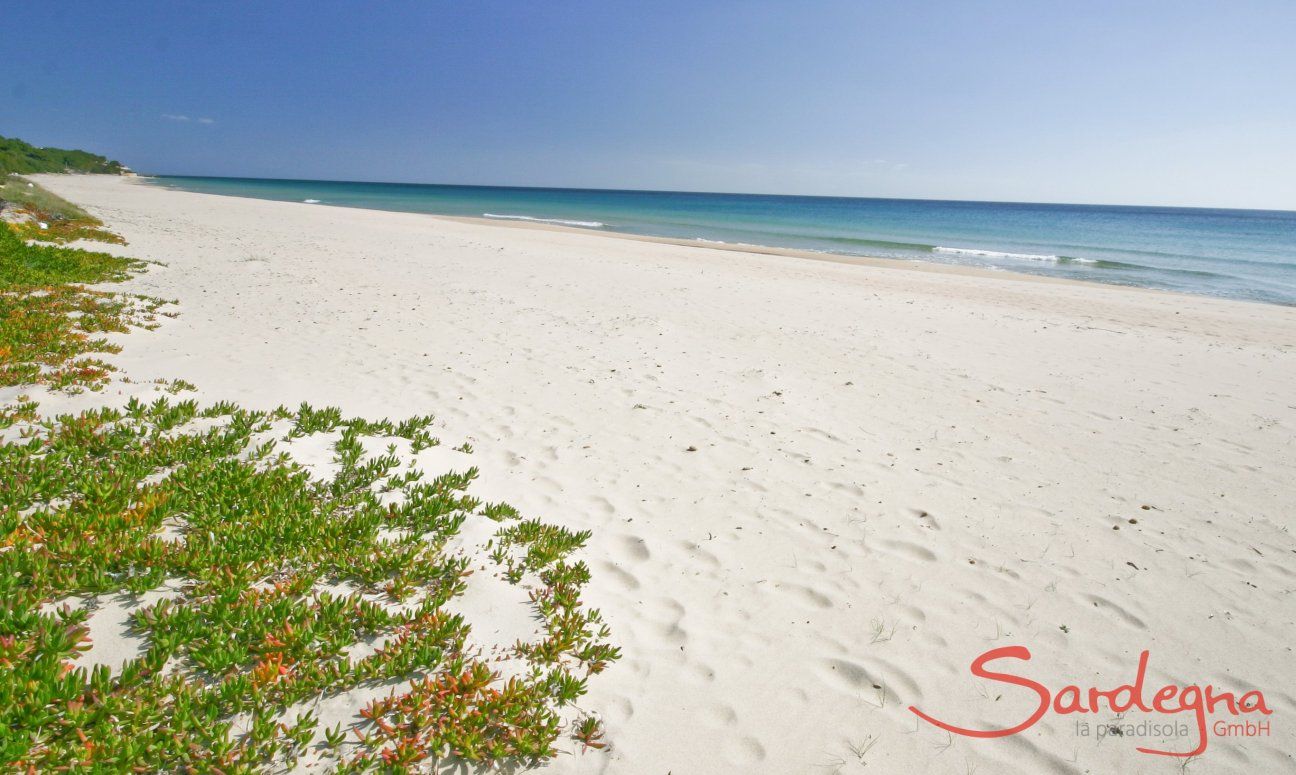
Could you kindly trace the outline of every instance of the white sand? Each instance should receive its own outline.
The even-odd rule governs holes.
[[[200,386],[200,399],[231,399],[262,408],[304,400],[371,417],[437,413],[443,438],[470,439],[483,475],[476,492],[595,535],[584,555],[596,573],[588,598],[605,613],[624,654],[580,704],[605,716],[611,752],[561,757],[551,769],[624,773],[1178,772],[1181,761],[1135,752],[1156,741],[1076,736],[1075,723],[1112,717],[1048,715],[1028,732],[996,741],[951,737],[913,716],[910,704],[949,722],[982,729],[1018,724],[1036,704],[1030,690],[970,678],[968,662],[994,646],[1027,645],[1032,662],[995,664],[1059,690],[1066,683],[1109,689],[1132,680],[1140,650],[1152,651],[1147,695],[1167,682],[1262,690],[1273,712],[1270,737],[1214,738],[1188,772],[1291,772],[1296,741],[1292,677],[1296,576],[1292,502],[1296,485],[1296,309],[985,273],[853,265],[491,223],[172,192],[117,178],[44,176],[38,182],[94,212],[131,242],[124,254],[166,262],[125,287],[180,300],[180,316],[157,331],[126,335],[117,362],[131,378],[182,377]],[[1193,748],[1195,732],[1168,747]]]

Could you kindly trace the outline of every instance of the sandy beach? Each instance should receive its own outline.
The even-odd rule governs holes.
[[[835,261],[534,226],[183,193],[113,176],[36,175],[31,179],[88,210],[130,243],[107,251],[160,263],[121,288],[176,300],[178,316],[156,330],[113,337],[124,349],[110,359],[131,380],[184,377],[202,401],[233,400],[257,409],[304,400],[372,418],[434,413],[441,436],[470,441],[481,496],[594,536],[583,554],[594,575],[585,597],[602,611],[623,654],[579,703],[606,720],[608,750],[558,757],[547,771],[629,773],[1178,773],[1185,760],[1139,752],[1138,746],[1188,752],[1199,745],[1194,713],[1128,715],[1188,724],[1188,735],[1146,739],[1079,731],[1113,721],[1114,714],[1047,714],[1025,731],[995,740],[952,735],[917,717],[910,707],[964,729],[1014,727],[1039,703],[1031,689],[973,678],[968,665],[991,648],[1026,646],[1032,658],[995,664],[1057,692],[1067,685],[1108,690],[1134,680],[1141,652],[1150,651],[1146,695],[1167,684],[1264,693],[1271,732],[1241,737],[1212,733],[1188,773],[1275,772],[1296,769],[1291,645],[1296,638],[1296,542],[1291,534],[1296,475],[1296,308],[883,260]],[[1256,720],[1219,711],[1209,721]]]

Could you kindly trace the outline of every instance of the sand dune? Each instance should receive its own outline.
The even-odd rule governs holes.
[[[1075,721],[1110,722],[1113,714],[1046,716],[1027,732],[989,741],[948,734],[914,716],[909,705],[963,727],[986,729],[1018,724],[1038,702],[1031,690],[971,678],[969,662],[996,646],[1028,646],[1031,662],[998,664],[1056,690],[1070,683],[1107,689],[1132,680],[1142,650],[1151,651],[1147,687],[1209,683],[1237,692],[1261,689],[1273,713],[1268,737],[1213,737],[1188,772],[1275,772],[1295,769],[1291,645],[1296,638],[1296,542],[1291,533],[1296,474],[1296,310],[1121,288],[1021,279],[1009,275],[828,262],[495,223],[179,193],[107,176],[37,176],[39,183],[94,212],[131,243],[121,253],[161,262],[126,288],[178,300],[180,315],[155,332],[130,334],[115,361],[131,379],[181,376],[199,385],[201,397],[265,408],[296,399],[379,417],[435,412],[447,437],[470,439],[484,494],[570,527],[592,529],[590,603],[601,608],[625,654],[581,702],[607,719],[610,751],[558,758],[550,770],[612,773],[1177,772],[1181,761],[1135,751],[1139,745],[1188,751],[1197,741],[1078,737]]]

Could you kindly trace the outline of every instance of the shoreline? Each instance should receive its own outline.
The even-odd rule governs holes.
[[[301,205],[405,214],[472,224],[603,236],[642,242],[765,255],[781,256],[844,264],[978,277],[987,277],[1053,284],[1074,284],[1238,302],[1296,308],[1296,304],[1230,297],[1095,280],[1048,276],[1003,267],[994,269],[983,267],[961,265],[918,258],[910,259],[866,256],[736,242],[714,242],[699,238],[691,239],[639,234],[604,228],[588,228],[536,221],[420,212],[416,211],[374,208],[324,202],[308,202],[193,191],[148,181],[161,180],[156,176],[138,176],[132,180],[138,184],[184,193]]]
[[[1007,269],[1000,270],[940,263],[935,261],[864,256],[742,243],[719,243],[696,239],[662,237],[607,230],[522,221],[513,221],[481,217],[425,214],[429,217],[487,226],[501,225],[507,227],[603,236],[641,242],[762,255],[777,256],[896,270],[927,271],[945,274],[1013,279],[1034,282],[1093,285],[1153,291],[1157,289],[1028,274]],[[328,205],[322,203],[313,206],[350,207],[346,205]]]
[[[478,496],[592,535],[583,553],[593,577],[582,597],[601,612],[623,654],[579,702],[606,722],[608,750],[555,759],[548,772],[812,772],[871,743],[868,763],[882,771],[1127,772],[1158,766],[1130,740],[1077,738],[1073,719],[1051,713],[1013,739],[981,741],[947,736],[917,720],[909,706],[960,726],[1007,728],[1030,714],[1034,694],[1013,686],[987,695],[968,663],[993,646],[1028,646],[1033,659],[1014,670],[1047,686],[1114,686],[1128,679],[1140,652],[1151,650],[1149,682],[1259,688],[1286,712],[1294,620],[1273,614],[1290,606],[1296,411],[1285,387],[1296,382],[1296,309],[1174,293],[1117,293],[1111,285],[886,260],[866,264],[634,238],[586,230],[183,192],[106,177],[32,176],[100,218],[130,244],[95,248],[159,263],[121,289],[178,301],[178,316],[155,329],[112,338],[124,348],[110,359],[137,386],[159,376],[183,376],[199,389],[186,397],[269,409],[290,398],[368,418],[436,415],[429,432],[471,446],[427,454],[480,470]],[[1211,771],[1278,771],[1290,766],[1296,728],[1275,724],[1271,737],[1210,741]],[[1191,750],[1191,739],[1151,747]],[[111,387],[94,399],[123,400]]]
[[[396,213],[469,224],[605,237],[641,242],[764,255],[790,257],[844,264],[975,276],[1020,279],[1031,282],[1072,283],[1171,293],[1176,292],[1132,286],[1029,274],[1006,269],[998,271],[979,267],[962,266],[918,259],[904,259],[863,256],[742,243],[710,242],[706,240],[652,236],[601,228],[584,228],[552,223],[476,216],[466,216],[364,207],[323,202],[306,202],[191,191],[147,182],[152,177],[139,175],[139,184],[182,193],[317,207],[326,207],[374,212]]]

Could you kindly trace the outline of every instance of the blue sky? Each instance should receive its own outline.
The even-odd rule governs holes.
[[[1007,200],[1296,208],[1296,2],[1212,1],[850,2],[675,2],[313,2],[33,2],[7,3],[0,32],[4,77],[0,82],[0,133],[40,144],[88,148],[156,173]]]

